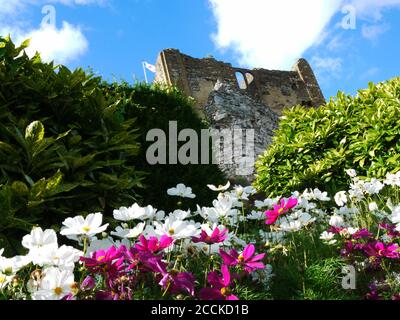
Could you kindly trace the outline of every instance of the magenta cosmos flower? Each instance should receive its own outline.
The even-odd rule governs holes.
[[[376,241],[371,243],[366,244],[363,248],[364,252],[370,257],[383,258],[383,257],[391,259],[396,259],[400,258],[399,246],[396,244],[388,244],[387,247],[384,243]]]
[[[174,240],[170,237],[166,235],[161,236],[160,240],[156,237],[151,237],[147,240],[142,234],[139,239],[140,243],[141,244],[136,244],[135,247],[138,251],[154,253],[161,251],[167,248],[173,244]]]
[[[220,249],[220,254],[222,259],[226,265],[231,266],[235,266],[239,265],[243,267],[246,272],[250,273],[257,269],[264,269],[265,265],[259,261],[265,258],[265,253],[255,255],[255,248],[253,244],[248,244],[245,248],[241,254],[240,254],[234,249],[231,250],[229,254]]]
[[[352,238],[356,240],[363,239],[367,239],[372,237],[374,235],[371,233],[366,229],[362,229],[356,232],[352,235]]]
[[[265,214],[267,218],[266,223],[267,225],[271,225],[275,223],[278,220],[279,216],[280,216],[286,213],[291,209],[295,207],[298,203],[298,199],[290,197],[285,204],[285,199],[281,199],[280,203],[275,205],[273,210],[266,211]]]
[[[226,240],[228,231],[227,229],[223,229],[222,232],[217,226],[214,231],[213,231],[211,235],[208,235],[206,231],[202,229],[200,237],[193,237],[192,240],[194,243],[198,243],[202,242],[212,245],[210,244],[220,243]]]
[[[168,291],[172,294],[185,293],[194,296],[195,278],[192,273],[186,272],[180,272],[172,271],[168,272],[164,271],[162,273],[162,279],[158,282],[164,289]]]
[[[209,273],[207,278],[208,282],[211,286],[211,288],[205,288],[201,289],[200,294],[200,300],[240,300],[236,296],[231,293],[231,276],[229,271],[228,266],[224,265],[221,268],[222,277],[220,277],[216,271]]]
[[[81,257],[80,259],[88,269],[90,272],[95,273],[106,274],[109,278],[113,278],[118,276],[119,272],[123,269],[124,255],[126,251],[126,247],[122,246],[118,249],[114,246],[113,246],[107,250],[99,250],[93,253],[91,258]]]

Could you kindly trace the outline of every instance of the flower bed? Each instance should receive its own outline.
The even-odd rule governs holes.
[[[211,207],[198,207],[195,212],[178,209],[168,214],[151,206],[143,207],[135,205],[114,210],[113,215],[118,224],[109,234],[110,224],[103,224],[103,216],[99,213],[65,219],[58,235],[55,230],[36,228],[22,239],[22,244],[27,250],[27,255],[6,258],[0,249],[0,295],[2,299],[31,299],[35,300],[68,299],[90,300],[173,299],[233,300],[242,299],[398,299],[400,295],[399,245],[400,233],[400,212],[399,199],[400,173],[388,175],[385,181],[373,180],[365,181],[357,177],[354,171],[347,170],[351,182],[349,190],[337,193],[332,199],[318,189],[292,193],[291,198],[254,200],[256,191],[250,187],[209,186],[217,195]],[[179,198],[196,199],[191,189],[182,184],[166,192],[178,200],[177,206],[181,205]]]

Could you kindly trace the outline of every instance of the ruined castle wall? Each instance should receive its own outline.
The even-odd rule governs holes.
[[[268,106],[279,115],[284,108],[299,104],[306,106],[319,106],[325,101],[313,72],[306,60],[301,59],[297,62],[292,71],[278,71],[262,69],[257,69],[251,70],[233,67],[229,64],[210,58],[198,59],[185,55],[174,49],[166,49],[159,55],[156,66],[157,70],[156,81],[176,86],[185,93],[195,99],[197,109],[202,110],[207,103],[210,94],[214,89],[216,83],[220,80],[238,89],[240,87],[235,73],[240,71],[245,79],[245,93]]]

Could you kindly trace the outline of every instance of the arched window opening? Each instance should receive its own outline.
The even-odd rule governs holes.
[[[244,76],[243,73],[242,73],[238,71],[238,72],[235,73],[236,78],[238,83],[239,88],[244,90],[247,89],[247,84]]]

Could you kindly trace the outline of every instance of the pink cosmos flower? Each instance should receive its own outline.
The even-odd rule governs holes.
[[[222,277],[220,277],[216,271],[209,273],[207,278],[208,282],[211,286],[211,288],[205,288],[201,289],[200,294],[200,300],[240,300],[236,296],[231,293],[231,276],[229,271],[228,266],[224,265],[221,268]]]
[[[246,272],[250,273],[258,269],[264,269],[265,265],[259,261],[265,258],[265,253],[255,255],[255,248],[253,244],[248,244],[245,248],[241,254],[240,254],[234,249],[231,250],[229,254],[220,249],[220,254],[222,259],[226,265],[231,266],[235,266],[239,265],[243,267]]]
[[[290,197],[286,203],[284,199],[281,199],[280,204],[278,204],[274,205],[274,209],[272,210],[266,211],[265,214],[267,218],[266,223],[267,225],[271,225],[275,223],[278,220],[279,216],[280,216],[286,213],[291,209],[295,207],[298,203],[298,201],[296,198]]]
[[[127,265],[126,271],[132,270],[137,267],[140,272],[159,272],[160,265],[161,266],[166,268],[166,264],[162,260],[162,255],[155,255],[149,251],[140,251],[136,248],[132,248],[125,252],[125,257]]]
[[[367,239],[373,236],[372,232],[371,234],[367,229],[362,229],[356,232],[352,235],[352,238],[356,240],[363,239]]]
[[[387,247],[384,243],[377,241],[366,244],[363,249],[365,254],[366,254],[370,257],[383,258],[395,259],[399,259],[400,257],[399,246],[396,244],[388,244]]]
[[[85,265],[91,273],[97,273],[104,274],[110,279],[117,277],[119,273],[123,268],[124,256],[125,251],[126,253],[126,247],[122,246],[118,249],[114,246],[113,246],[107,250],[100,250],[93,253],[91,258],[81,257],[80,259]]]
[[[95,279],[91,276],[89,275],[83,280],[80,286],[80,288],[82,291],[86,291],[91,290],[95,287],[96,283]]]
[[[217,226],[212,233],[211,235],[208,235],[206,231],[202,229],[200,237],[197,238],[193,236],[192,241],[195,243],[203,242],[212,245],[210,244],[220,243],[226,240],[228,231],[228,229],[224,229],[221,231]]]
[[[173,294],[182,293],[186,293],[194,297],[194,292],[195,278],[192,273],[188,272],[180,272],[172,271],[168,272],[164,271],[162,273],[163,276],[159,283],[163,288]]]
[[[331,226],[328,230],[328,232],[332,233],[337,234],[341,233],[344,229],[343,227],[339,227]]]
[[[174,243],[174,239],[166,235],[161,236],[160,240],[159,241],[157,237],[152,237],[148,239],[146,239],[142,234],[139,238],[140,244],[136,244],[135,247],[137,250],[147,252],[155,253],[163,250],[167,248]]]

